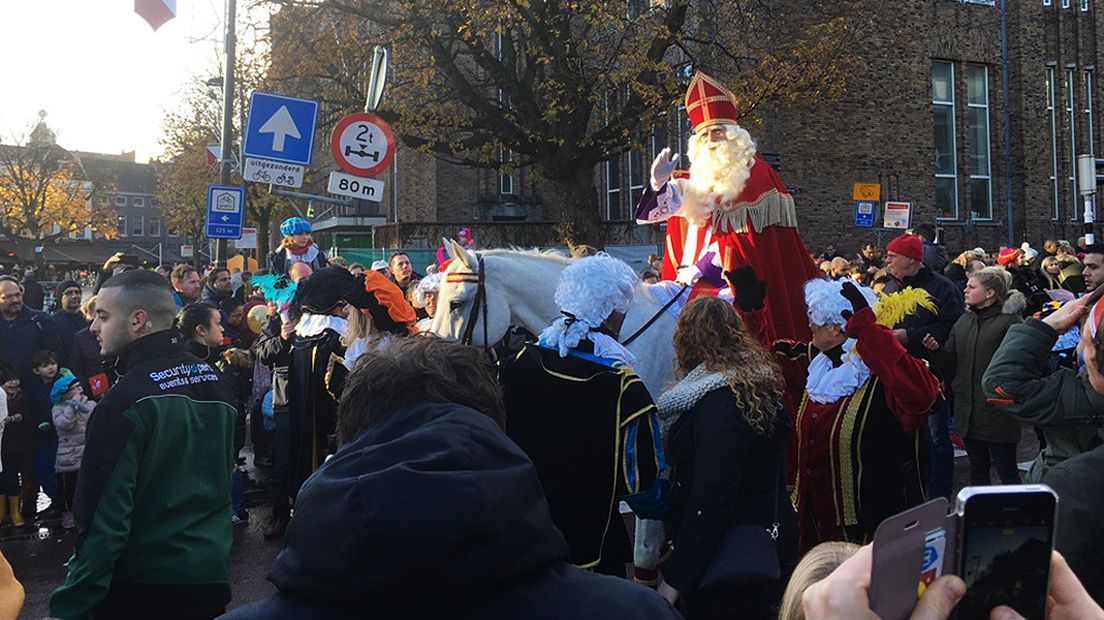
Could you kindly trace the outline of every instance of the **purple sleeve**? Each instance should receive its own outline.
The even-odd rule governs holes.
[[[677,192],[670,183],[665,184],[663,190],[659,192],[653,190],[649,182],[646,187],[635,209],[635,219],[637,224],[648,224],[661,222],[669,218],[677,210],[678,202]]]

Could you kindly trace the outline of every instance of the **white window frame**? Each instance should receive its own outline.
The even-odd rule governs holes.
[[[959,219],[960,208],[958,197],[957,176],[957,114],[955,96],[955,67],[953,62],[936,60],[932,64],[946,64],[950,70],[950,100],[936,100],[933,92],[932,99],[933,113],[935,106],[951,107],[951,116],[952,146],[951,151],[953,162],[951,167],[952,173],[934,173],[934,178],[952,179],[954,188],[952,196],[954,203],[954,215],[950,217],[936,216],[939,221],[953,221]],[[932,78],[934,81],[934,69]]]
[[[1089,10],[1089,0],[1080,0],[1080,11],[1083,12],[1088,12]]]
[[[1051,172],[1050,177],[1052,188],[1053,220],[1061,220],[1058,180],[1058,150],[1057,127],[1056,84],[1056,72],[1054,67],[1046,67],[1045,72],[1047,104],[1047,110],[1050,124],[1051,152]]]
[[[1071,220],[1077,221],[1079,213],[1079,195],[1077,183],[1077,165],[1076,122],[1075,87],[1076,89],[1075,68],[1066,68],[1066,108],[1069,133],[1070,155],[1070,173],[1068,179],[1071,186]]]
[[[136,227],[136,231],[132,230],[130,236],[139,237],[145,237],[145,223],[144,216],[136,215],[134,218],[133,223]]]
[[[160,217],[152,217],[149,221],[148,234],[152,237],[158,237],[158,238],[162,236],[161,221]]]
[[[1043,0],[1042,4],[1047,7],[1052,6],[1053,2],[1053,0]]]
[[[1088,152],[1095,157],[1096,153],[1095,148],[1094,101],[1093,95],[1094,81],[1094,75],[1091,69],[1084,70],[1084,81],[1086,97],[1084,111],[1086,118],[1086,125],[1088,140]]]
[[[119,235],[123,237],[129,236],[129,231],[128,227],[129,223],[127,215],[121,215],[117,217],[119,221],[117,224],[118,230]]]
[[[640,157],[640,184],[633,184],[633,175],[634,171],[633,160],[634,151],[631,151],[625,155],[626,163],[626,168],[628,173],[626,181],[628,185],[630,199],[643,193],[645,183],[649,182],[645,177],[645,170],[646,166],[644,153],[638,150],[634,153]]]
[[[135,197],[131,199],[131,206],[136,207],[145,207],[145,201],[144,197]]]
[[[980,220],[993,220],[992,179],[991,169],[992,159],[991,130],[989,108],[989,98],[988,67],[984,65],[975,65],[967,65],[967,83],[969,79],[969,73],[971,69],[980,69],[983,73],[984,93],[985,97],[984,104],[971,103],[968,95],[967,102],[968,108],[984,110],[985,130],[986,169],[984,174],[975,174],[970,170],[970,180],[983,179],[987,181],[988,194],[986,200],[988,216],[976,218]],[[973,138],[974,133],[969,130],[968,135]],[[973,219],[972,207],[971,209],[971,218]],[[974,186],[971,185],[971,193]]]
[[[114,195],[114,206],[126,206],[127,202],[126,197],[121,195]]]
[[[1071,8],[1071,0],[1062,0],[1061,4],[1061,8],[1063,9],[1067,9]]]
[[[499,193],[502,195],[515,195],[515,180],[513,174],[505,174],[500,171],[498,177]],[[507,149],[499,149],[499,159],[500,163],[510,163],[512,160],[512,152]]]

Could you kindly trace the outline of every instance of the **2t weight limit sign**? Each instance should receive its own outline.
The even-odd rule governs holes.
[[[392,161],[395,151],[395,139],[389,126],[381,119],[373,114],[358,112],[344,117],[335,125],[331,138],[331,153],[336,163],[347,173],[359,176],[372,176],[384,170]]]
[[[364,178],[335,171],[330,173],[327,190],[331,193],[378,202],[382,201],[382,196],[385,186],[383,182],[374,179]]]

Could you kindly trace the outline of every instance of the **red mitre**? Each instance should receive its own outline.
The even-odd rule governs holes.
[[[721,124],[737,124],[738,101],[734,94],[719,82],[698,70],[691,81],[686,95],[685,106],[690,121],[696,133],[706,128]]]

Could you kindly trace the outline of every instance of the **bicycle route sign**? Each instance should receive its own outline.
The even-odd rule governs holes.
[[[244,179],[251,182],[264,183],[294,188],[298,188],[302,186],[305,168],[300,165],[255,158],[247,158],[244,173]]]
[[[331,135],[331,154],[341,169],[350,174],[363,177],[373,176],[386,169],[394,158],[396,145],[394,135],[388,124],[376,115],[365,112],[357,112],[342,118],[335,126]]]

